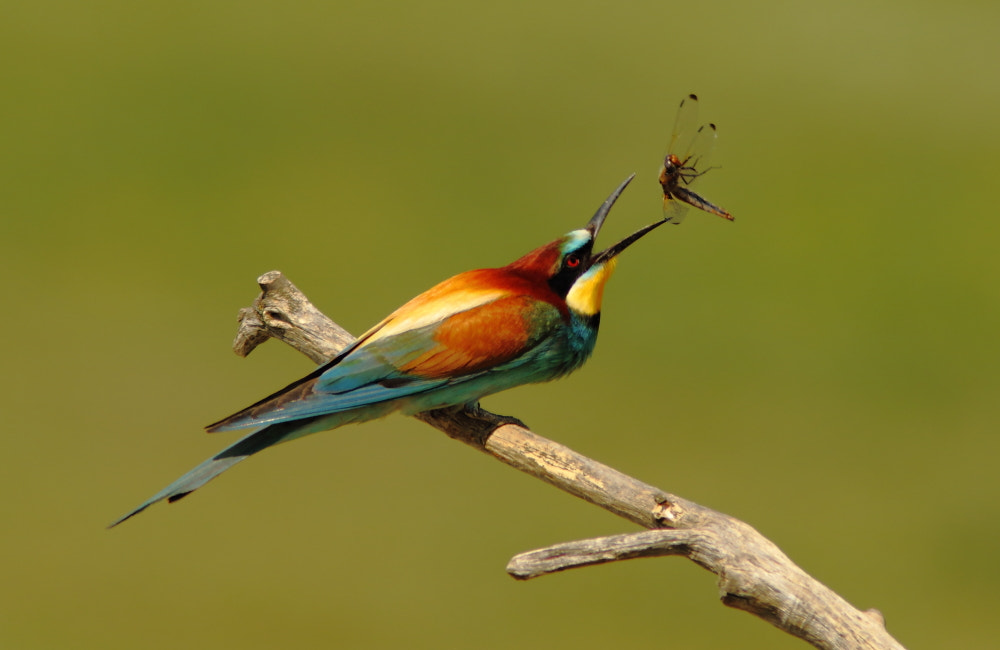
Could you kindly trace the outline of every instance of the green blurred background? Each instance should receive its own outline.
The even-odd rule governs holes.
[[[6,2],[0,9],[0,262],[6,282],[0,412],[0,648],[555,647],[802,648],[804,644],[718,602],[713,576],[681,559],[640,560],[517,583],[502,570],[510,555],[553,542],[634,530],[631,525],[501,465],[412,420],[396,417],[274,448],[177,505],[157,507],[110,533],[103,526],[236,437],[203,435],[201,428],[311,370],[307,359],[274,342],[243,361],[230,352],[237,310],[254,299],[257,274],[280,268],[324,310],[356,334],[429,285],[467,268],[501,265],[581,224],[630,171],[640,174],[609,220],[606,243],[661,215],[656,172],[680,97],[700,93],[703,118],[720,124],[717,165],[700,189],[737,216],[734,224],[703,214],[655,233],[626,254],[606,295],[602,338],[588,367],[567,380],[492,397],[485,406],[523,418],[537,431],[639,478],[750,522],[856,607],[882,609],[892,633],[908,647],[983,647],[996,641],[1000,534],[998,235],[994,204],[1000,145],[1000,4],[988,2],[736,2],[536,3]]]

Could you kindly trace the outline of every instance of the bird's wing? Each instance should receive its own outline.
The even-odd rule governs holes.
[[[304,378],[256,404],[210,426],[209,431],[224,431],[337,413],[422,393],[466,381],[498,366],[512,363],[532,349],[552,331],[562,317],[554,306],[529,296],[478,292],[456,301],[453,296],[427,302],[408,312],[403,307],[367,333],[341,355]],[[400,328],[400,321],[416,328]]]

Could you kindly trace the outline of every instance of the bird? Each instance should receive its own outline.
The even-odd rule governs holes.
[[[593,352],[599,328],[603,291],[622,250],[670,219],[665,217],[640,229],[601,252],[594,252],[594,242],[615,202],[634,177],[633,173],[612,192],[585,226],[532,251],[504,267],[473,270],[453,276],[407,302],[362,335],[339,354],[304,377],[256,403],[206,427],[208,433],[252,428],[249,434],[208,459],[108,526],[114,527],[160,501],[176,502],[245,458],[274,445],[347,424],[376,419],[395,411],[410,415],[435,409],[477,405],[479,398],[524,384],[554,380],[579,368]]]

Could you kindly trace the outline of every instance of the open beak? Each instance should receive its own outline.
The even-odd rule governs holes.
[[[665,218],[646,226],[633,233],[607,249],[591,257],[590,266],[606,262],[619,254],[636,241],[654,229],[668,222],[670,218]],[[585,229],[590,232],[595,240],[611,208],[624,190],[636,175],[633,173],[606,199],[588,223]]]

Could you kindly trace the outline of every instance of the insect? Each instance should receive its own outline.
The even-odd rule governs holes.
[[[716,125],[709,123],[698,126],[698,97],[694,94],[690,94],[680,102],[670,144],[659,174],[659,179],[663,192],[664,216],[676,225],[682,221],[689,205],[732,221],[734,217],[725,209],[712,203],[690,189],[691,185],[712,167],[707,167],[707,160],[715,144],[717,136]]]

